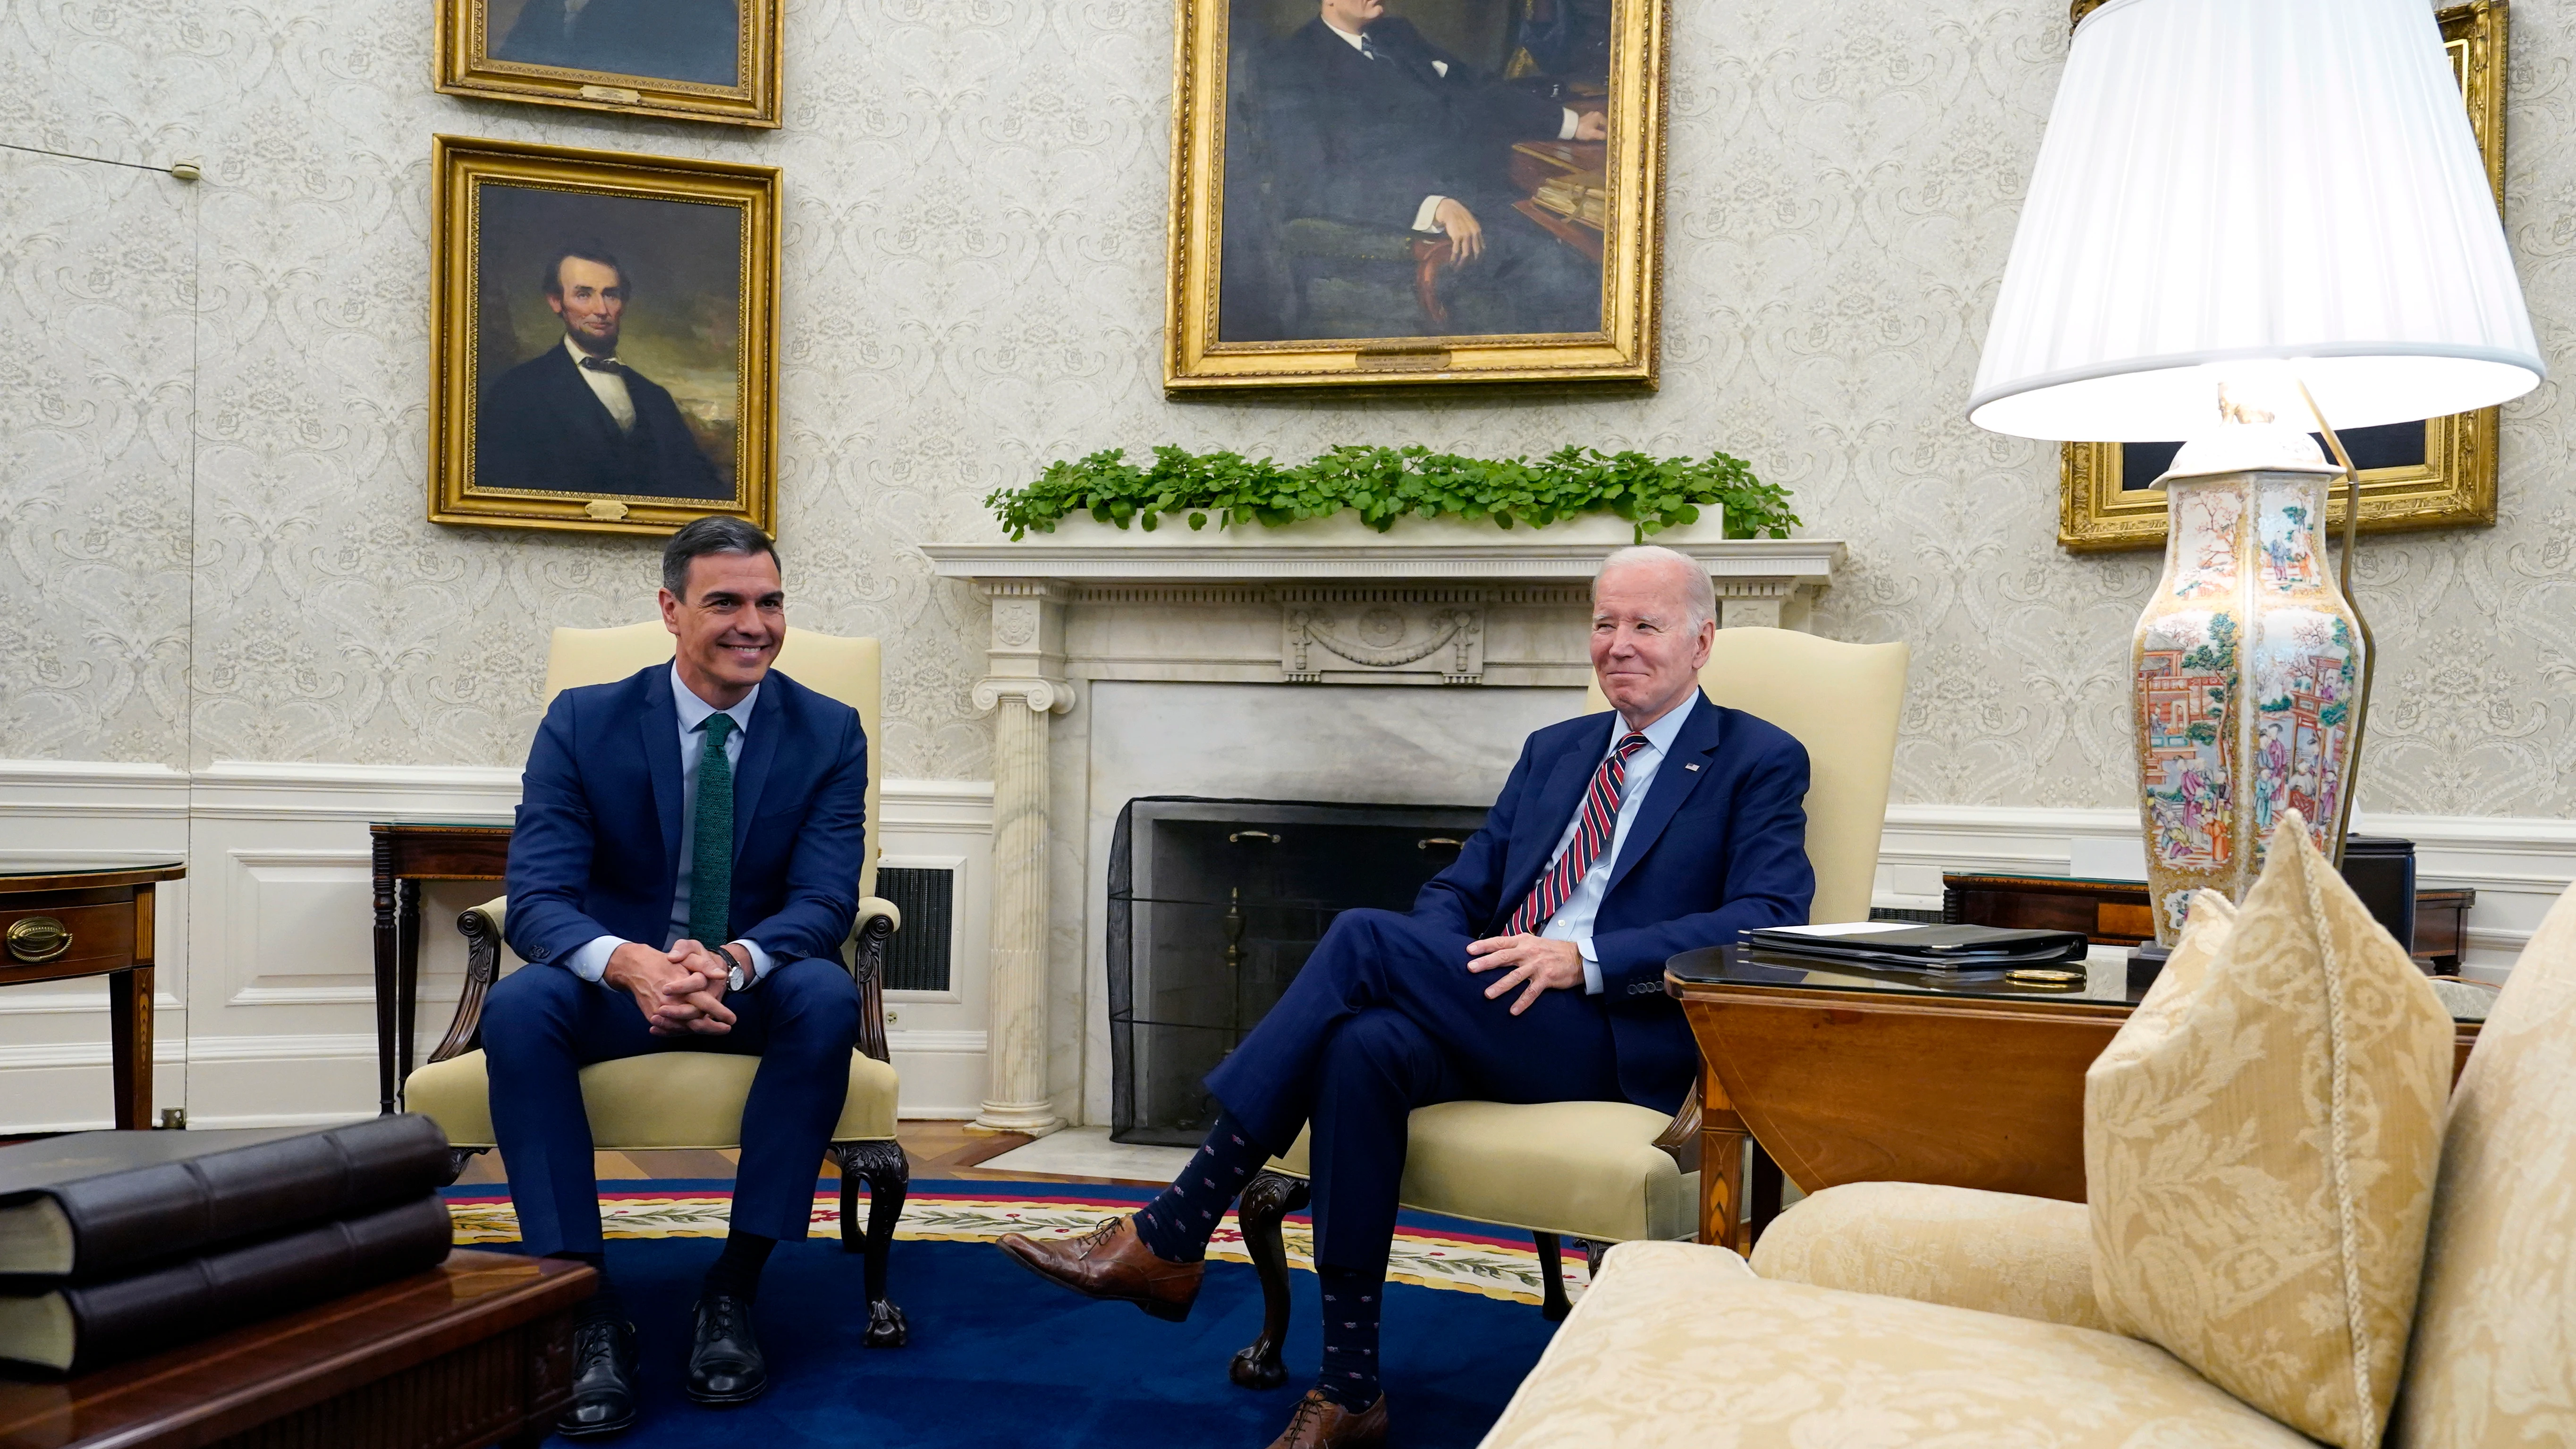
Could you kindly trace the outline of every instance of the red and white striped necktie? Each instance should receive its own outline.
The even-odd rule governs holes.
[[[1630,732],[1601,762],[1585,795],[1573,841],[1543,875],[1509,921],[1504,935],[1533,934],[1555,915],[1612,840],[1625,787],[1627,759],[1650,743],[1644,733]]]

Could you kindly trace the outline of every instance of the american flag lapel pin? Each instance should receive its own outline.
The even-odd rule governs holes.
[[[1697,763],[1686,763],[1684,767],[1686,771],[1695,772],[1701,768]]]

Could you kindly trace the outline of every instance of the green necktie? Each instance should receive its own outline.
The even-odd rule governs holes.
[[[698,766],[697,788],[691,846],[692,876],[689,922],[690,936],[711,950],[728,940],[729,908],[734,832],[734,796],[732,772],[724,744],[735,723],[728,714],[711,714],[702,726],[704,738]]]

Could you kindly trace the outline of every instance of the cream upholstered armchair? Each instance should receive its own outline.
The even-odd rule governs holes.
[[[902,1312],[886,1297],[888,1251],[908,1190],[908,1163],[894,1135],[898,1083],[886,1042],[881,983],[885,952],[901,918],[894,904],[875,896],[881,772],[872,753],[865,801],[867,834],[854,933],[843,949],[862,996],[861,1038],[852,1059],[846,1102],[827,1151],[840,1171],[840,1234],[844,1250],[863,1253],[870,1347],[899,1346],[908,1335]],[[595,1148],[608,1151],[735,1148],[757,1057],[678,1051],[601,1063],[580,1072]],[[486,995],[501,971],[505,898],[466,910],[457,923],[468,944],[467,978],[454,1021],[439,1046],[405,1084],[405,1106],[438,1122],[455,1152],[457,1166],[495,1145],[478,1027]],[[834,637],[790,627],[775,664],[798,682],[857,710],[872,746],[881,739],[881,649],[876,639]],[[565,688],[617,680],[673,657],[674,639],[658,620],[621,628],[553,630],[545,688],[548,703]],[[855,1223],[860,1184],[866,1184],[870,1210],[864,1234]]]
[[[1409,1208],[1531,1231],[1545,1276],[1542,1312],[1553,1322],[1569,1311],[1561,1274],[1563,1238],[1603,1243],[1692,1237],[1697,1230],[1699,1091],[1696,1085],[1675,1117],[1627,1102],[1572,1102],[1526,1105],[1458,1100],[1418,1109],[1411,1116],[1400,1202]],[[1902,643],[1858,646],[1777,628],[1720,629],[1700,682],[1711,701],[1764,718],[1798,738],[1811,758],[1806,847],[1817,881],[1810,918],[1821,921],[1859,920],[1868,916],[1910,651]],[[1290,1309],[1281,1219],[1308,1201],[1308,1141],[1303,1137],[1246,1188],[1237,1207],[1242,1231],[1264,1285],[1265,1321],[1261,1338],[1236,1355],[1229,1372],[1239,1385],[1270,1388],[1285,1379],[1279,1353]],[[1596,685],[1587,702],[1593,712],[1608,708]]]

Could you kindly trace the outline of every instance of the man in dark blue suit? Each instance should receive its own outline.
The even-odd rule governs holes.
[[[1323,1375],[1273,1449],[1377,1443],[1388,1418],[1376,1368],[1378,1314],[1412,1108],[1448,1100],[1626,1100],[1671,1113],[1682,1104],[1699,1060],[1679,1007],[1662,989],[1664,961],[1680,951],[1735,941],[1744,930],[1805,922],[1815,882],[1804,849],[1808,758],[1793,737],[1752,715],[1710,704],[1696,688],[1716,627],[1707,572],[1671,549],[1640,547],[1612,555],[1595,582],[1591,662],[1613,709],[1533,734],[1484,824],[1451,867],[1425,886],[1409,914],[1355,909],[1338,917],[1269,1015],[1207,1079],[1225,1112],[1173,1187],[1134,1216],[1109,1220],[1082,1238],[1042,1243],[1014,1235],[1002,1245],[1033,1271],[1095,1296],[1126,1299],[1167,1320],[1184,1317],[1199,1288],[1205,1242],[1245,1181],[1310,1123],[1324,1325]]]
[[[765,1389],[767,1374],[749,1318],[761,1268],[776,1240],[806,1237],[818,1164],[843,1106],[860,1002],[838,952],[854,921],[863,855],[867,744],[856,712],[769,668],[785,635],[783,589],[772,541],[741,519],[708,516],[683,527],[666,546],[660,603],[676,657],[616,683],[565,690],[550,706],[531,749],[507,865],[508,943],[530,963],[494,985],[482,1020],[494,1126],[527,1252],[601,1264],[602,1242],[590,1135],[577,1073],[584,1065],[660,1051],[709,1050],[760,1056],[743,1117],[730,1234],[697,1300],[687,1389],[701,1404],[741,1404]],[[584,1308],[576,1333],[575,1397],[557,1428],[577,1438],[620,1431],[637,1417],[633,1331],[606,1288]]]

